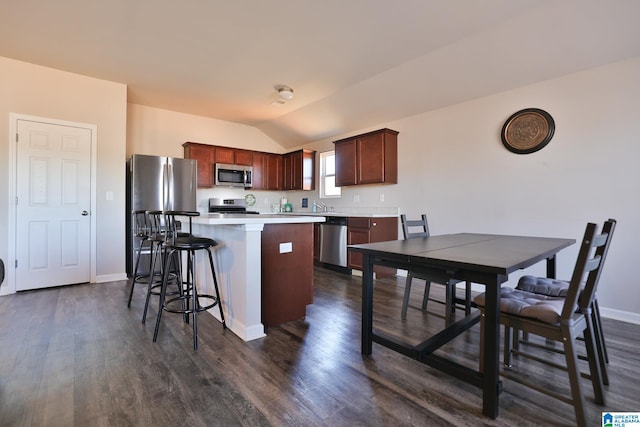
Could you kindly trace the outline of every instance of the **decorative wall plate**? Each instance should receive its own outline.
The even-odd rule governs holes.
[[[256,198],[253,194],[249,193],[250,194],[246,194],[245,197],[246,204],[248,207],[252,207],[254,206],[256,202]]]
[[[504,145],[508,150],[518,154],[525,154],[532,153],[541,149],[547,145],[552,138],[555,130],[555,124],[553,118],[546,111],[535,108],[528,108],[519,111],[510,116],[504,124],[501,134],[501,138]]]

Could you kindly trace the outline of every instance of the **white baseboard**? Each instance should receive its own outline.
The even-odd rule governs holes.
[[[601,316],[607,318],[640,325],[640,314],[631,312],[602,307],[599,307]]]
[[[95,282],[93,283],[102,283],[115,281],[119,281],[128,280],[126,273],[118,273],[120,274],[116,274],[102,275],[96,276]]]

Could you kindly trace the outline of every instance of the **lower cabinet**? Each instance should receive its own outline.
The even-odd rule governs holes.
[[[398,240],[398,217],[349,217],[347,231],[349,245],[370,243],[393,240]],[[354,269],[363,270],[363,255],[359,253],[348,251],[348,267]],[[376,266],[374,268],[377,277],[382,277],[391,276],[396,274],[396,269],[386,267]]]
[[[262,323],[268,327],[305,317],[307,305],[313,303],[313,281],[314,223],[302,223],[300,224],[265,224],[262,233],[262,301],[261,305],[262,315]]]

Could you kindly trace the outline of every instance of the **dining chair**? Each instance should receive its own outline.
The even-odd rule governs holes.
[[[426,312],[429,300],[439,303],[444,303],[445,307],[445,323],[449,325],[455,312],[456,305],[462,305],[466,315],[470,315],[471,305],[471,283],[466,281],[465,296],[463,299],[456,296],[456,285],[462,281],[460,280],[444,277],[437,278],[429,275],[408,271],[405,286],[401,315],[402,320],[406,318],[412,284],[414,278],[425,280],[425,288],[422,303],[421,310]],[[426,214],[422,214],[420,220],[408,220],[405,214],[401,214],[401,222],[404,238],[406,239],[429,237],[430,233]],[[445,286],[445,301],[438,300],[429,298],[431,282],[441,284]]]
[[[573,405],[578,426],[586,426],[585,402],[580,383],[581,374],[591,380],[595,402],[604,406],[605,400],[600,358],[597,350],[593,318],[591,314],[593,302],[603,265],[616,224],[615,220],[609,219],[604,224],[598,235],[596,224],[591,223],[587,224],[571,279],[567,291],[566,297],[555,297],[504,287],[500,288],[500,321],[505,327],[505,347],[509,346],[511,335],[513,329],[540,336],[549,341],[556,341],[562,344],[565,362],[564,366],[554,362],[551,357],[517,349],[510,349],[509,354],[515,352],[524,358],[566,370],[569,377],[571,396],[567,396],[549,389],[548,384],[527,380],[523,375],[519,376],[509,369],[502,369],[501,375],[547,395]],[[579,367],[575,343],[580,335],[584,339],[589,367],[589,374],[582,374]],[[477,296],[474,301],[481,310],[481,336],[484,337],[484,321],[485,293]],[[484,342],[481,338],[480,361],[480,370],[483,370],[484,362],[482,358]]]
[[[569,286],[569,281],[526,275],[519,279],[516,289],[550,296],[566,297]],[[605,384],[608,384],[608,376],[606,370],[606,366],[609,362],[608,356],[597,296],[598,295],[594,295],[593,304],[591,310],[595,332],[596,344],[600,359],[603,364],[603,375]],[[514,345],[517,346],[519,339],[517,333],[514,340]],[[603,256],[602,263],[603,263],[609,250],[605,250]]]

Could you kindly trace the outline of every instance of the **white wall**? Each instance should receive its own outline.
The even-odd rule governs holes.
[[[361,206],[395,206],[412,218],[427,211],[432,233],[437,234],[463,231],[581,238],[586,222],[601,222],[610,217],[619,221],[600,286],[599,301],[606,315],[640,323],[640,287],[634,264],[640,261],[640,251],[635,240],[640,236],[640,170],[637,165],[640,158],[640,57],[457,105],[377,126],[399,130],[399,184],[344,188],[342,201],[329,201],[340,210],[340,206],[353,206],[353,195],[359,195]],[[555,136],[546,147],[534,154],[518,155],[506,150],[500,141],[500,131],[505,120],[514,112],[529,107],[543,108],[553,116],[556,126]],[[576,244],[558,254],[558,278],[569,278],[578,249]],[[332,149],[331,141],[317,141],[307,146],[321,151]],[[523,273],[544,274],[541,264]],[[379,203],[381,193],[386,202]]]
[[[183,143],[188,141],[212,145],[228,146],[252,150],[279,153],[285,152],[281,146],[254,127],[177,112],[135,104],[129,104],[127,115],[127,156],[134,154],[158,155],[176,157],[183,157]]]
[[[127,156],[134,154],[141,154],[180,157],[184,154],[182,144],[187,141],[213,145],[226,146],[273,153],[284,153],[284,148],[254,127],[151,107],[135,104],[129,104],[128,110],[127,133]],[[220,188],[213,189],[198,189],[197,194],[199,211],[206,212],[208,208],[208,199],[213,197],[228,198],[244,198],[246,194],[250,192],[258,197],[258,205],[252,209],[268,211],[270,204],[279,200],[284,193]]]
[[[10,224],[8,219],[9,145],[15,141],[9,134],[9,114],[13,113],[97,125],[97,212],[91,213],[97,216],[97,234],[95,243],[97,260],[96,271],[99,280],[125,276],[124,253],[125,242],[124,229],[125,162],[126,132],[126,85],[74,74],[0,57],[0,172],[0,216],[0,257],[6,261],[9,250],[7,237],[14,229],[15,224]],[[113,200],[106,200],[106,192],[113,192]]]

